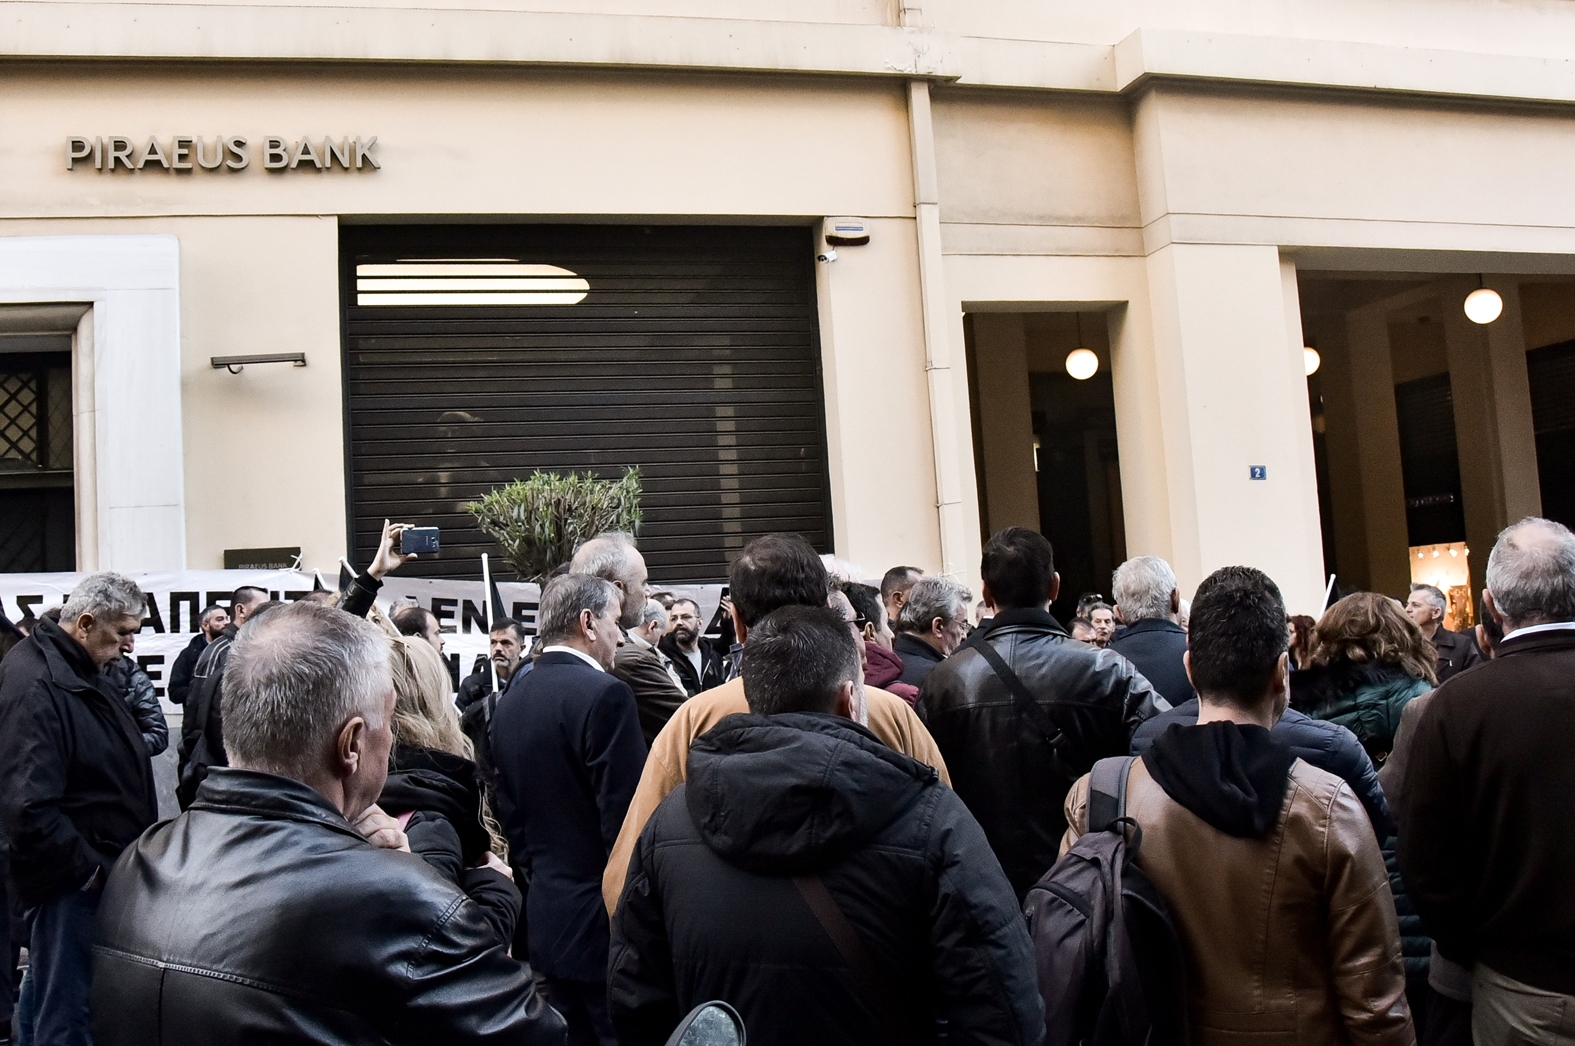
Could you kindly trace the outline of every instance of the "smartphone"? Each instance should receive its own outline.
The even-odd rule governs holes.
[[[440,548],[438,527],[411,527],[401,531],[401,554],[427,554],[436,553]]]

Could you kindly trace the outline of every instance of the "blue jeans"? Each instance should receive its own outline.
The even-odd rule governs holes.
[[[33,911],[29,950],[29,966],[23,980],[17,1013],[19,1030],[18,1046],[93,1046],[88,1017],[91,979],[91,949],[100,894],[72,891],[47,900]]]

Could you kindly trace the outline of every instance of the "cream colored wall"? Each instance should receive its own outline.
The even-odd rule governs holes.
[[[233,217],[70,221],[0,220],[0,236],[74,234],[168,233],[179,237],[181,292],[181,397],[188,567],[221,568],[223,548],[301,546],[305,564],[330,572],[344,549],[345,532],[336,223],[332,218]],[[251,366],[236,376],[209,366],[211,355],[304,351],[308,367]]]
[[[912,217],[913,205],[905,103],[896,85],[713,76],[596,75],[557,70],[400,69],[385,67],[120,67],[10,66],[0,72],[0,141],[7,142],[8,185],[0,205],[5,215],[50,217],[173,214],[753,215]],[[238,172],[95,171],[91,166],[65,170],[66,139],[72,135],[127,135],[138,141],[178,134],[245,134],[255,151],[251,168]],[[257,150],[267,136],[377,135],[380,171],[265,173]]]

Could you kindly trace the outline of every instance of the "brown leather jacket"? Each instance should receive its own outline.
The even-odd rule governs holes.
[[[1346,782],[1299,759],[1293,765],[1285,806],[1276,829],[1262,839],[1235,838],[1209,825],[1166,795],[1140,760],[1135,761],[1128,782],[1128,812],[1143,828],[1137,862],[1166,900],[1187,954],[1192,1046],[1412,1046],[1416,1039],[1407,1005],[1397,920],[1383,860],[1366,813]],[[1078,780],[1065,801],[1069,827],[1061,851],[1067,851],[1086,825],[1088,776]]]

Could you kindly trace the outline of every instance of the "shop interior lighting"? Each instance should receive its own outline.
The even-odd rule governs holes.
[[[357,306],[393,306],[531,306],[574,305],[587,298],[589,282],[569,270],[550,265],[492,261],[458,260],[437,260],[358,264],[356,268]]]
[[[1306,376],[1310,377],[1317,372],[1321,364],[1321,357],[1317,350],[1310,346],[1304,346],[1304,367]]]
[[[1467,318],[1478,325],[1490,324],[1499,318],[1503,309],[1503,300],[1497,292],[1481,285],[1483,279],[1479,275],[1479,288],[1473,291],[1466,297],[1463,307]]]
[[[1067,374],[1076,380],[1087,380],[1097,373],[1099,362],[1097,355],[1088,348],[1078,347],[1068,354],[1065,361],[1065,367]],[[1077,341],[1080,346],[1084,343],[1081,334],[1081,314],[1077,312]]]

